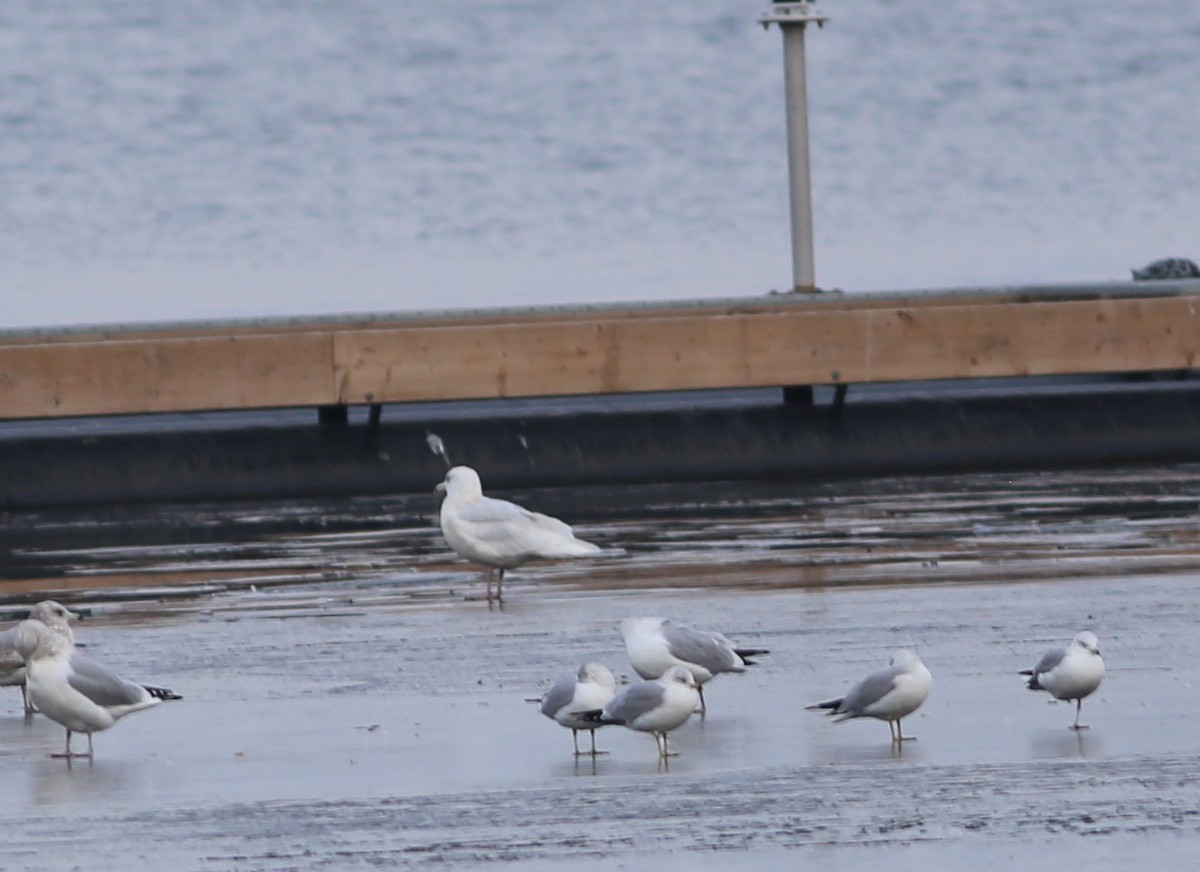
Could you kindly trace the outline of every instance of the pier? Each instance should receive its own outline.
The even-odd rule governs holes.
[[[190,323],[14,333],[0,337],[0,419],[364,405],[434,401],[602,395],[671,391],[859,384],[1007,377],[1191,370],[1200,355],[1200,281],[1188,281],[882,294],[786,294],[743,299],[584,307],[558,307],[251,322]]]
[[[598,483],[846,476],[1200,459],[1200,381],[1188,378],[1200,354],[1200,282],[1193,280],[877,294],[787,294],[726,300],[27,331],[0,336],[0,505],[13,511],[40,506],[207,499],[253,499],[427,491],[444,473],[447,460],[430,449],[440,439],[451,462],[477,466],[494,489]]]

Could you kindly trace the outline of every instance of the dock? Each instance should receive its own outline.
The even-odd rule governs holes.
[[[136,501],[276,497],[426,490],[444,474],[446,460],[430,449],[434,435],[447,447],[451,461],[479,467],[492,489],[628,481],[878,474],[947,469],[1200,459],[1200,381],[1187,378],[1200,356],[1200,280],[864,294],[784,294],[734,299],[32,330],[0,334],[0,507]]]
[[[1188,281],[882,294],[784,294],[745,299],[583,307],[555,307],[334,318],[204,323],[32,331],[0,335],[0,419],[363,405],[456,400],[604,395],[669,391],[832,385],[1192,369],[1200,353],[1200,281]]]

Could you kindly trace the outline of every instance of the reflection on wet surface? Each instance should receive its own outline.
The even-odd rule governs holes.
[[[1181,868],[1199,860],[1200,634],[1195,633],[1198,468],[1169,468],[758,487],[719,485],[588,496],[586,513],[560,493],[519,494],[521,501],[577,521],[582,535],[620,552],[581,563],[531,566],[515,572],[502,609],[464,598],[480,587],[473,568],[451,560],[432,523],[433,497],[305,505],[171,508],[115,520],[63,513],[9,518],[10,579],[21,579],[7,609],[19,616],[20,590],[58,591],[91,614],[76,630],[88,653],[123,674],[180,690],[185,700],[131,716],[96,737],[95,763],[50,760],[63,729],[41,717],[23,718],[17,691],[0,688],[0,821],[23,836],[5,848],[5,869],[89,868],[101,843],[105,868],[262,869],[517,865],[521,868],[626,868],[651,856],[657,869],[716,869],[814,861],[920,870],[935,862],[960,868],[1113,868],[1153,860]],[[718,677],[706,691],[711,711],[672,734],[679,756],[661,765],[651,737],[610,727],[597,734],[602,757],[574,759],[569,735],[526,702],[584,659],[598,659],[631,678],[616,624],[631,614],[666,614],[773,651],[745,675]],[[935,676],[931,698],[904,725],[918,740],[895,750],[881,721],[834,723],[803,706],[838,693],[902,646],[916,648]],[[1083,709],[1091,731],[1071,733],[1072,708],[1025,689],[1017,671],[1085,626],[1097,631],[1110,673]],[[151,593],[122,586],[135,577],[155,580]],[[72,598],[70,587],[116,584]]]

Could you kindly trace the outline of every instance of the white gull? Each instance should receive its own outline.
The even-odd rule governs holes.
[[[1098,639],[1093,632],[1085,630],[1077,634],[1066,648],[1056,648],[1045,653],[1032,670],[1022,670],[1019,674],[1029,676],[1027,687],[1033,690],[1046,690],[1056,699],[1076,702],[1075,720],[1069,729],[1082,730],[1089,727],[1079,723],[1082,701],[1097,689],[1105,676],[1105,665],[1100,655]]]
[[[591,662],[582,665],[577,672],[565,675],[541,698],[540,711],[544,715],[572,731],[575,756],[581,756],[577,741],[577,731],[587,729],[591,735],[591,756],[606,752],[596,751],[595,730],[602,725],[582,717],[582,713],[603,708],[616,695],[616,684],[612,672],[603,664]]]
[[[899,743],[916,737],[903,737],[900,720],[918,709],[928,697],[932,681],[931,674],[918,655],[909,650],[902,649],[895,652],[890,659],[888,667],[873,672],[854,685],[843,697],[812,705],[806,708],[825,710],[838,721],[867,717],[888,721],[893,743]]]
[[[57,757],[93,757],[92,733],[110,728],[121,717],[156,705],[163,700],[182,699],[180,695],[166,689],[139,685],[121,678],[103,666],[79,654],[70,641],[57,634],[47,634],[42,637],[26,664],[28,696],[37,709],[66,729],[65,753],[51,755]],[[72,754],[71,737],[74,732],[86,733],[88,740],[87,753]]]
[[[485,566],[488,602],[492,600],[492,576],[497,574],[496,599],[501,600],[504,572],[530,560],[568,558],[596,554],[601,550],[597,545],[576,538],[570,526],[555,518],[528,510],[508,501],[484,496],[480,479],[475,470],[465,466],[457,466],[450,469],[436,489],[445,494],[440,511],[440,527],[447,543],[461,558]]]
[[[660,617],[630,617],[621,621],[620,629],[631,664],[640,677],[647,680],[658,678],[673,666],[683,666],[689,670],[697,683],[701,714],[707,713],[702,686],[721,673],[741,673],[756,662],[750,658],[770,653],[766,648],[737,648],[721,633],[700,630],[674,623],[668,619]]]

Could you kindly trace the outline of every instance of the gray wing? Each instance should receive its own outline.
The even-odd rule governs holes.
[[[145,701],[149,695],[141,686],[122,679],[103,666],[77,653],[72,653],[69,660],[70,670],[67,681],[71,687],[98,705],[103,706],[113,706],[130,705]]]
[[[546,693],[541,702],[540,710],[543,715],[552,718],[564,707],[571,703],[574,697],[576,680],[576,676],[572,674],[563,677]]]
[[[1066,655],[1066,649],[1061,648],[1054,649],[1045,653],[1034,668],[1032,672],[1036,675],[1043,674],[1052,670],[1061,662]]]
[[[627,723],[634,720],[661,705],[666,691],[664,687],[656,682],[643,682],[629,687],[614,699],[604,710],[604,717],[622,721]]]
[[[865,709],[878,702],[896,687],[896,678],[899,672],[894,668],[890,667],[872,673],[852,688],[844,698],[838,713],[861,715]]]
[[[727,671],[741,665],[740,659],[723,641],[723,637],[717,637],[712,634],[683,627],[672,626],[668,623],[664,628],[664,635],[672,654],[681,660],[701,666],[714,674]]]

